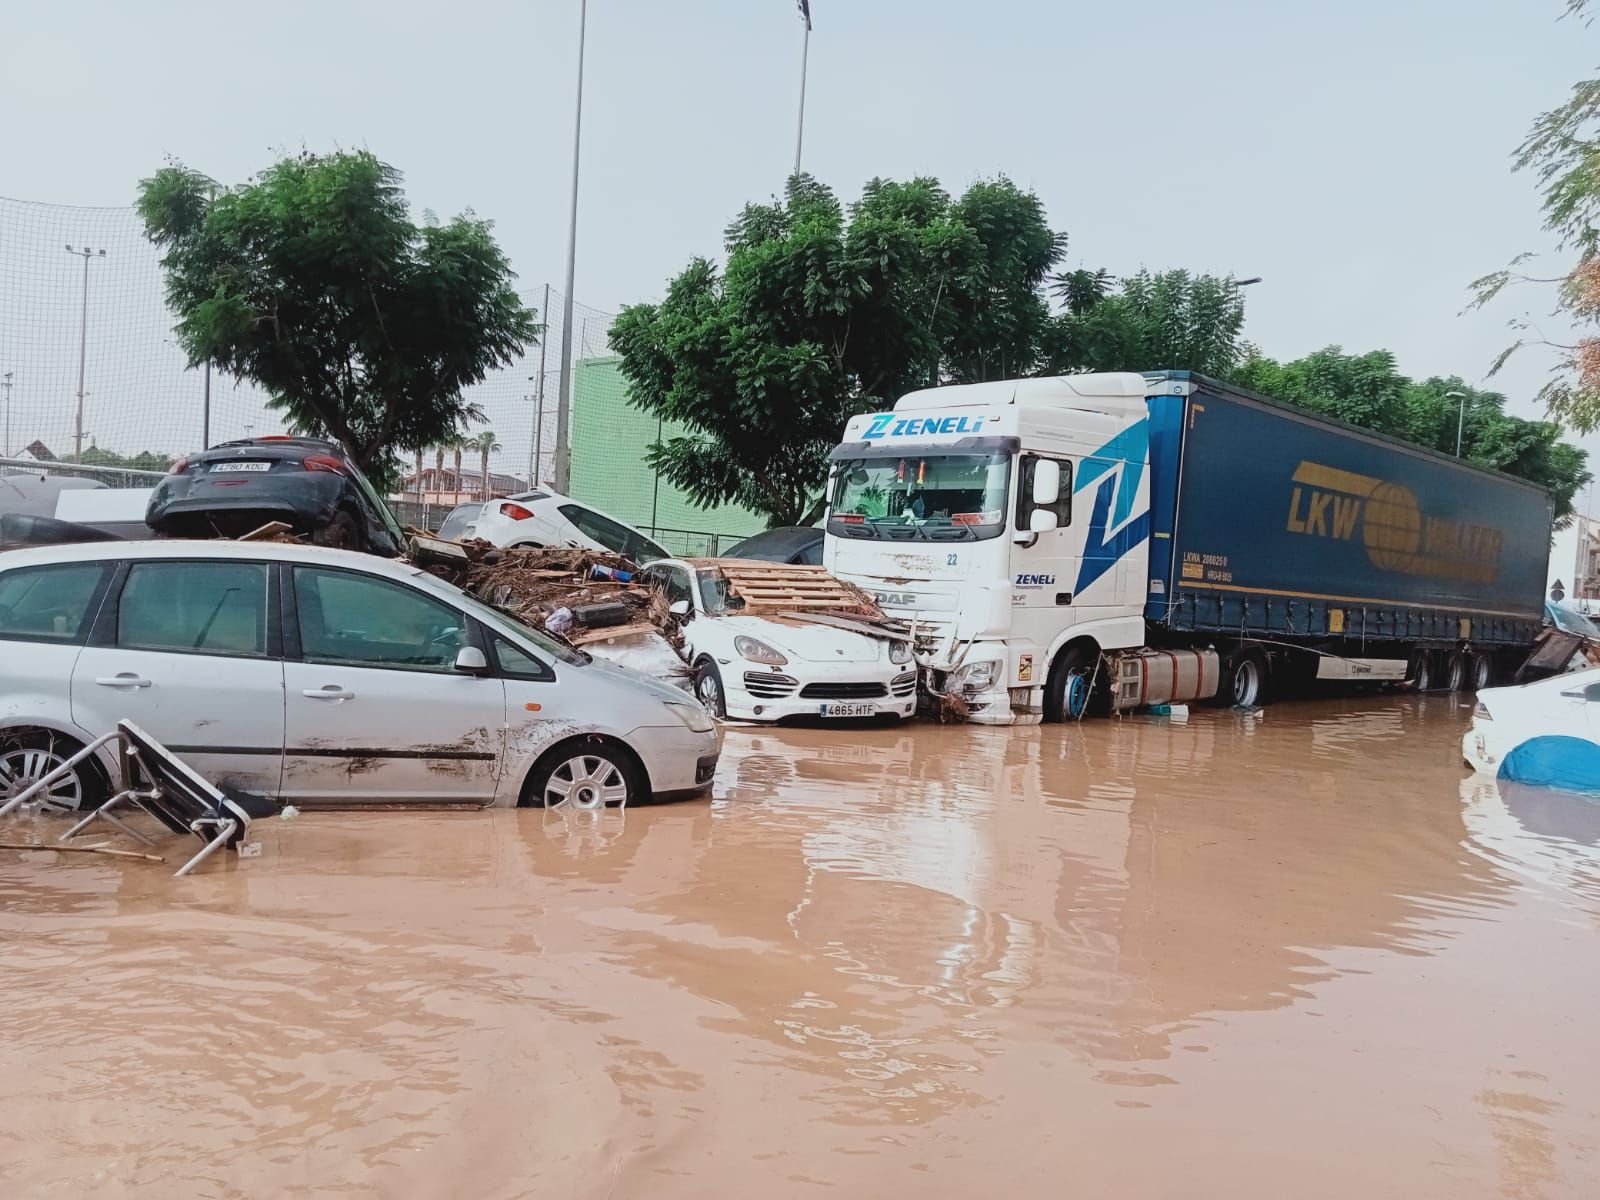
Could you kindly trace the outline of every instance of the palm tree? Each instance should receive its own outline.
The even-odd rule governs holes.
[[[449,443],[454,452],[454,482],[455,502],[460,503],[462,461],[465,440],[461,434],[452,434]]]
[[[420,444],[415,451],[415,467],[413,483],[413,488],[415,495],[415,501],[420,505],[423,501],[423,462],[424,450]]]
[[[501,445],[496,441],[495,434],[491,431],[484,431],[474,438],[468,439],[467,444],[478,449],[481,455],[481,499],[487,501],[491,499],[489,460],[491,452],[501,450]]]
[[[435,445],[435,474],[432,484],[432,489],[436,494],[442,491],[442,481],[446,449],[443,443]]]

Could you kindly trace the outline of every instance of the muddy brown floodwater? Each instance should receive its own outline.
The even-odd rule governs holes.
[[[1201,710],[1182,726],[1148,718],[1025,731],[951,728],[730,731],[714,801],[591,815],[530,812],[317,814],[263,824],[264,855],[176,881],[156,864],[51,853],[0,852],[0,1194],[11,1196],[785,1197],[789,1196],[1410,1197],[1600,1196],[1600,802],[1472,782],[1456,762],[1465,710],[1448,698],[1385,698],[1278,706],[1259,719]]]

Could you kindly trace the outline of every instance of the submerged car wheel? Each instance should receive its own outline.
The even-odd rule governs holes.
[[[696,666],[694,680],[694,694],[704,707],[714,716],[720,719],[726,719],[726,700],[720,673],[715,663],[710,658],[702,658]]]
[[[44,731],[0,732],[0,804],[14,797],[62,765],[81,748],[74,742]],[[86,764],[81,765],[51,785],[39,800],[40,812],[75,812],[97,806],[104,800],[104,785],[98,774]]]
[[[589,738],[559,746],[545,755],[530,774],[521,801],[523,807],[553,808],[563,804],[575,809],[592,810],[613,806],[621,807],[644,799],[644,788],[634,761],[626,753],[598,738]]]

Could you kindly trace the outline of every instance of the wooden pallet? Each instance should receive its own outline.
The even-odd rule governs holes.
[[[857,615],[871,619],[882,619],[883,614],[870,595],[835,578],[820,566],[772,563],[746,559],[701,559],[694,564],[716,569],[728,580],[731,593],[745,601],[745,612],[753,614],[823,612]]]

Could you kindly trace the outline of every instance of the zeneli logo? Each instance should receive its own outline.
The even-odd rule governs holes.
[[[872,419],[872,423],[862,436],[866,439],[870,439],[881,436],[888,429],[894,418],[892,413],[876,414]]]
[[[895,418],[894,414],[876,414],[862,437],[867,440],[886,436],[890,437],[940,435],[956,433],[978,433],[983,429],[985,418],[981,416],[951,416],[940,418],[929,417]]]

